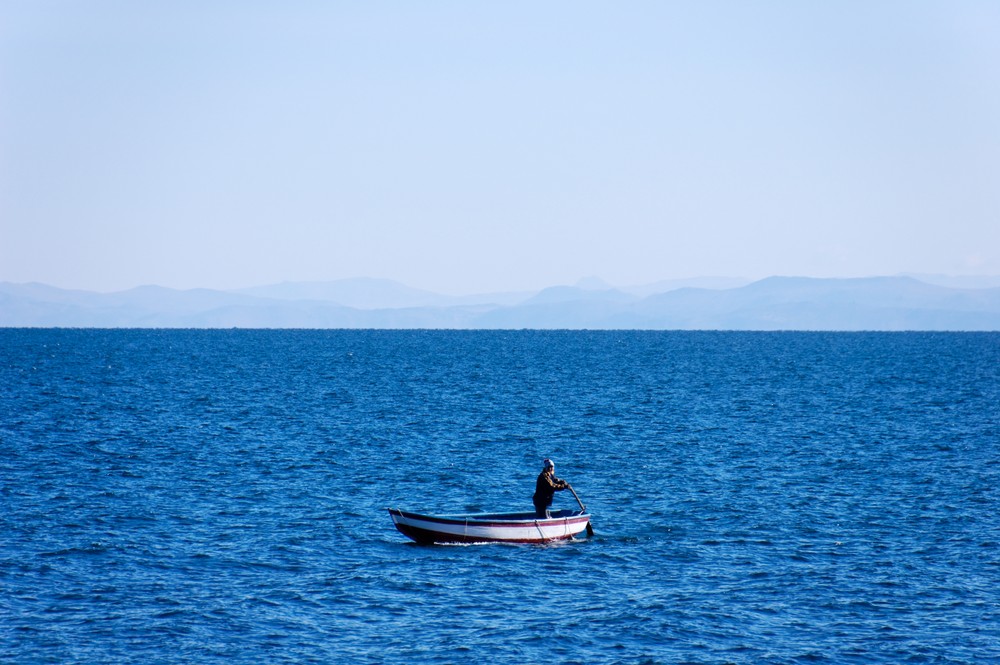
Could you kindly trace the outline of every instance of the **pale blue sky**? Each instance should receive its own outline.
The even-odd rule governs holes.
[[[710,274],[756,278],[774,274],[845,277],[902,273],[1000,274],[1000,2],[989,1],[783,2],[188,2],[0,0],[0,281],[40,281],[68,288],[112,290],[152,283],[179,288],[230,288],[290,280],[384,277],[447,293],[532,289],[597,275],[619,286]]]

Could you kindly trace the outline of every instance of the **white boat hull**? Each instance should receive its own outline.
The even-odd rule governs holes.
[[[397,530],[413,540],[422,543],[466,543],[489,542],[539,543],[572,538],[586,529],[590,519],[590,514],[567,510],[553,512],[551,518],[538,518],[532,513],[445,515],[436,516],[416,514],[395,509],[388,509]]]

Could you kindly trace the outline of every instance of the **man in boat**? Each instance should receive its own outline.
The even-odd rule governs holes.
[[[548,508],[552,505],[554,493],[568,488],[568,483],[554,476],[554,464],[551,460],[546,458],[543,462],[543,469],[537,478],[536,483],[536,489],[532,498],[535,509],[537,518],[548,518],[550,515]]]

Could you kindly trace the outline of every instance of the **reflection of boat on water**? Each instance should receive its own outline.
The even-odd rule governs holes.
[[[397,529],[403,534],[419,543],[470,543],[489,542],[540,543],[571,538],[589,528],[590,515],[583,510],[566,510],[552,511],[548,518],[539,518],[533,513],[490,513],[435,515],[424,515],[390,508],[389,512]]]

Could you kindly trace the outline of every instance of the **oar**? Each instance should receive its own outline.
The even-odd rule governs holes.
[[[581,509],[581,513],[586,513],[586,508],[575,491],[572,486],[567,483],[567,487],[571,492],[576,499]],[[589,520],[588,521],[586,527],[588,537],[592,537],[594,534],[593,528]]]

